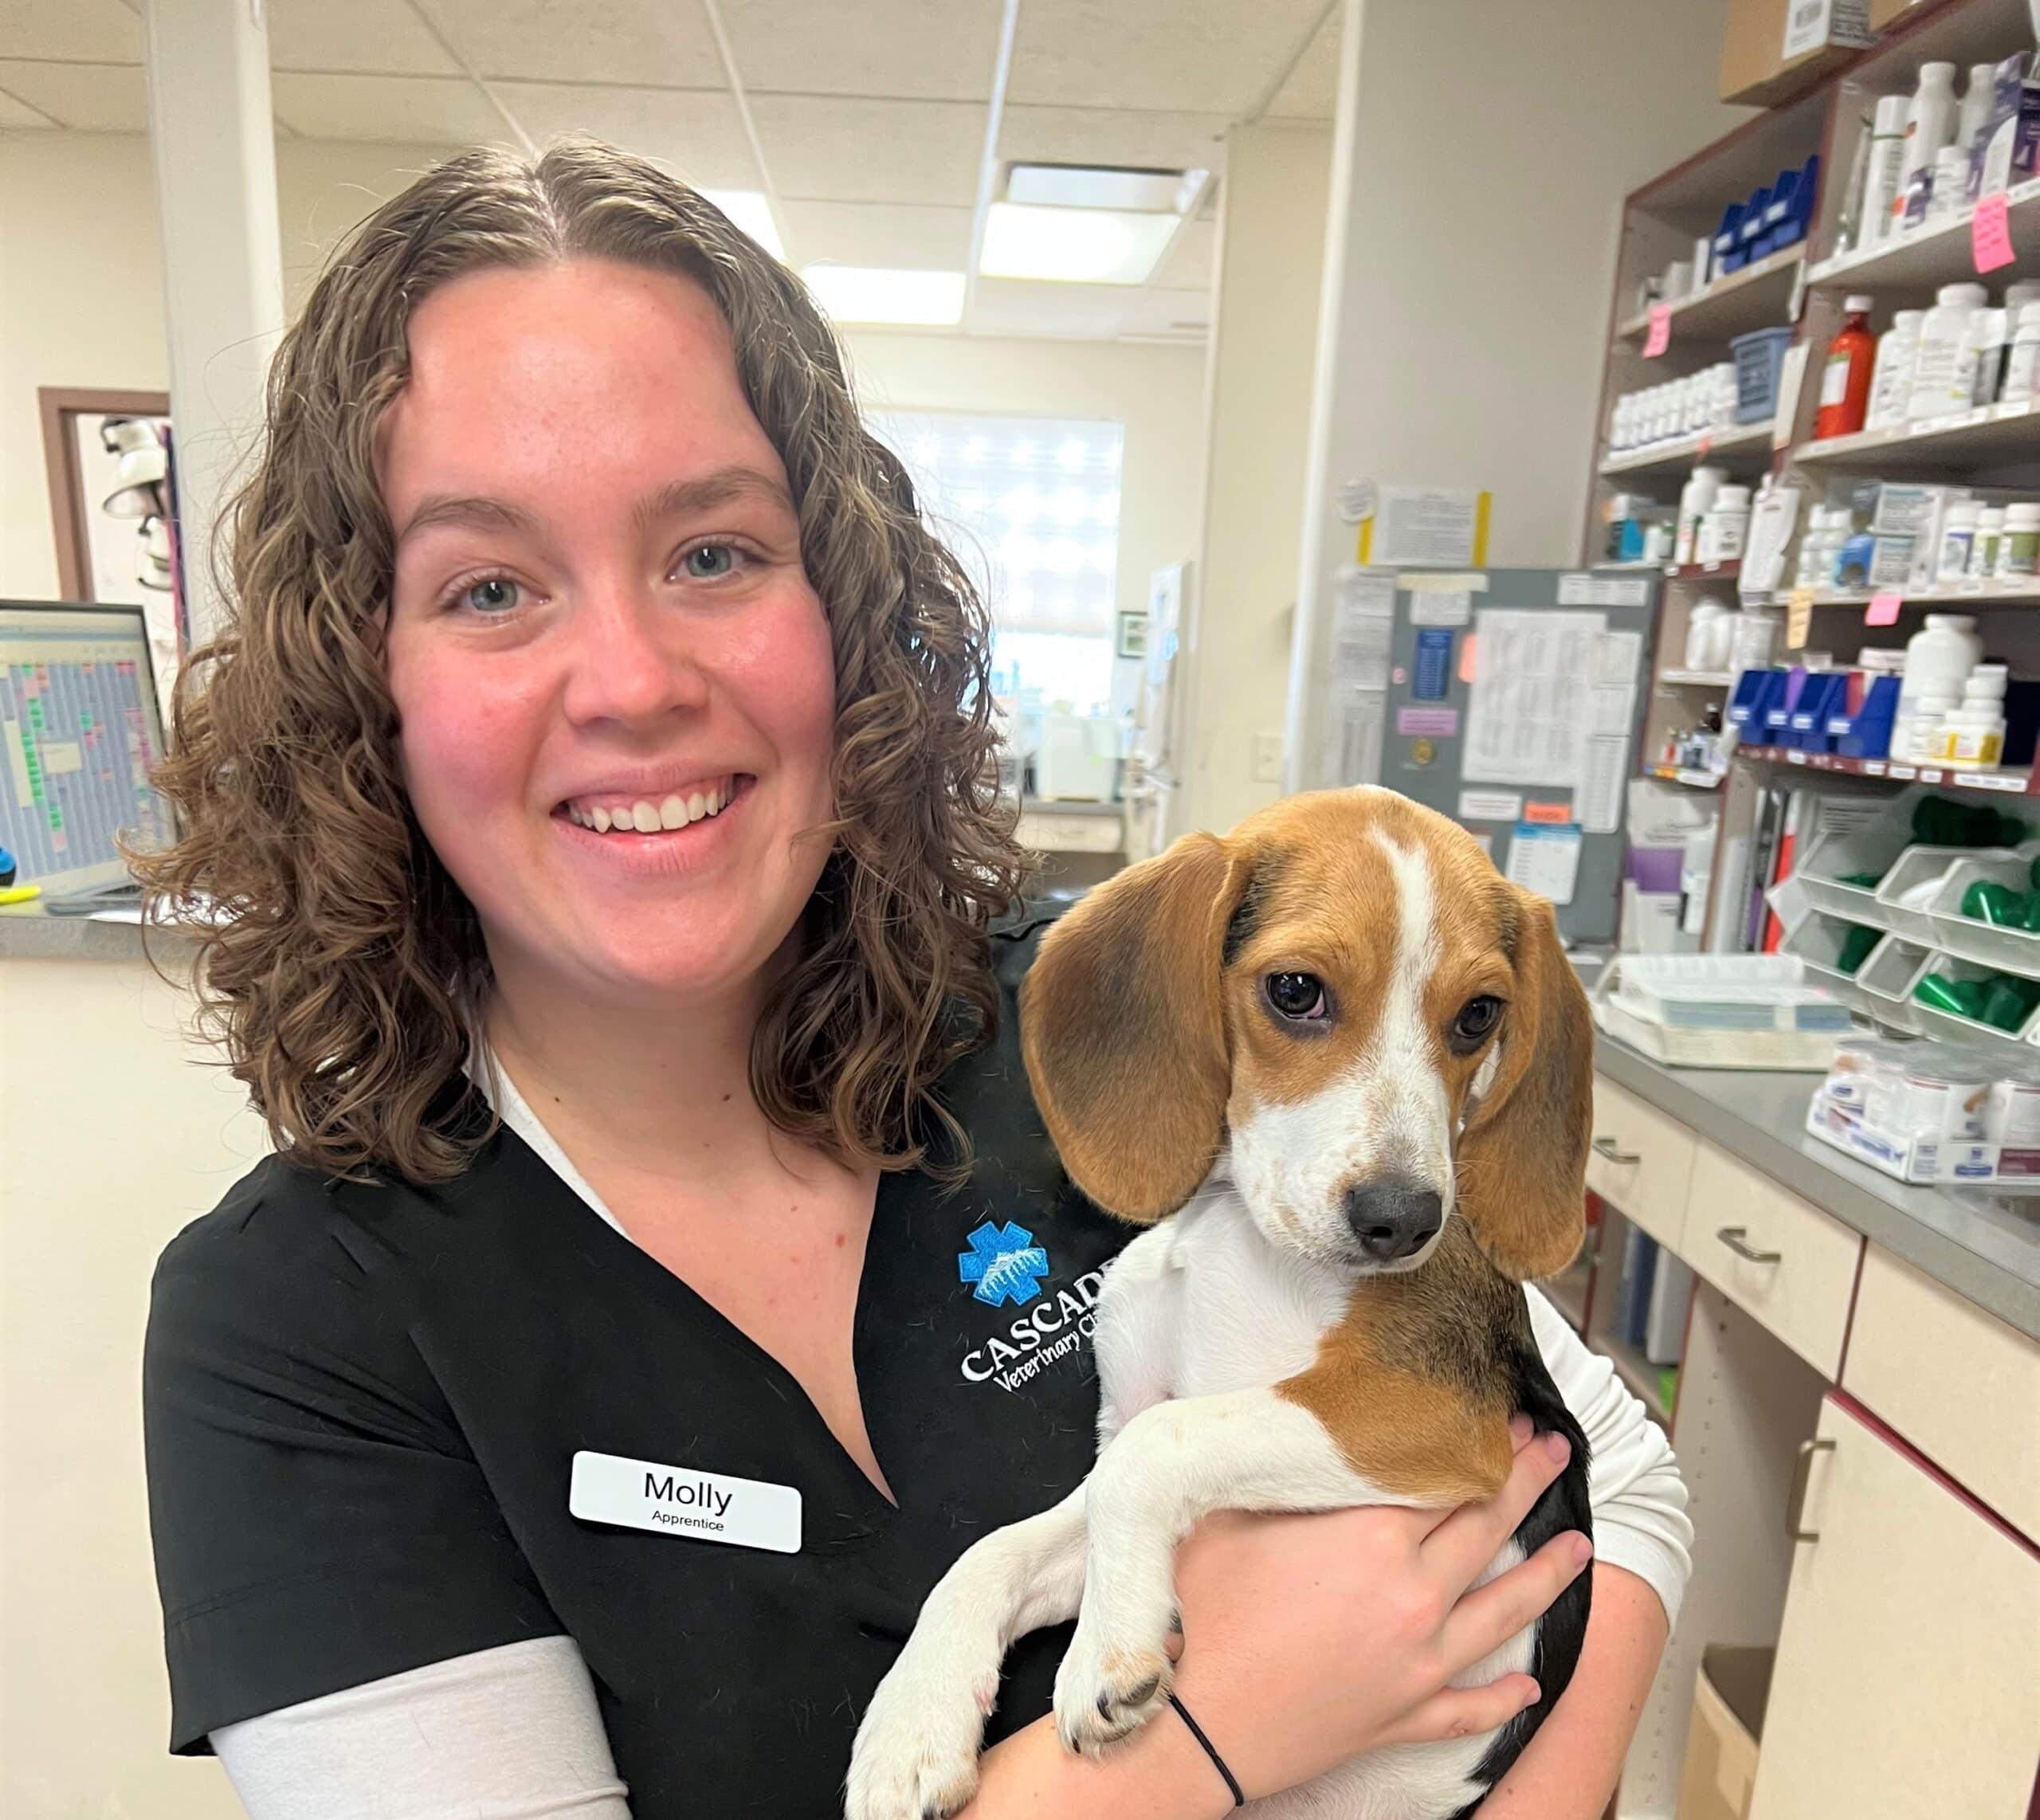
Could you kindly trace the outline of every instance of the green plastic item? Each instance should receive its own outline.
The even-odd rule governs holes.
[[[1931,795],[1916,804],[1912,823],[1915,839],[1924,844],[1944,846],[1976,847],[2016,845],[2026,837],[2026,823],[1987,804],[1973,804]]]
[[[1877,943],[1882,932],[1876,928],[1858,925],[1850,925],[1842,944],[1836,963],[1838,971],[1846,975],[1854,975]]]
[[[2026,904],[2026,896],[1998,881],[1978,879],[1965,890],[1960,905],[1963,916],[1999,928],[2021,928]]]
[[[1884,874],[1866,872],[1838,876],[1835,882],[1851,887],[1868,890],[1875,890],[1881,883]]]
[[[2026,932],[2040,933],[2040,890],[2036,890],[2025,896],[2022,917],[2018,926]]]
[[[2011,979],[2001,975],[1989,983],[1981,1008],[1980,1021],[2009,1034],[2015,1034],[2025,1022],[2031,1007]]]
[[[1980,1021],[1986,993],[1983,982],[1956,979],[1935,973],[1924,976],[1914,988],[1913,996],[1919,1002],[1975,1021]]]

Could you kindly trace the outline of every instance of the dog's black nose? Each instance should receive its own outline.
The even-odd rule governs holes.
[[[1406,1258],[1421,1250],[1438,1233],[1442,1220],[1442,1196],[1436,1190],[1406,1182],[1388,1180],[1359,1185],[1347,1190],[1344,1206],[1347,1221],[1367,1257],[1383,1265]]]

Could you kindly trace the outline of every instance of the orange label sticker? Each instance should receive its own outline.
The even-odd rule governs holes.
[[[1570,824],[1574,820],[1571,802],[1527,802],[1521,814],[1523,821],[1532,825],[1563,826]]]
[[[1457,678],[1461,682],[1470,684],[1476,680],[1477,667],[1477,656],[1478,633],[1469,630],[1461,637]]]

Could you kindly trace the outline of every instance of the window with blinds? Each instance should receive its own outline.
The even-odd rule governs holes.
[[[873,412],[869,424],[906,464],[930,523],[957,555],[986,601],[994,625],[994,690],[1003,696],[1039,691],[1043,705],[1065,703],[1079,711],[1106,708],[1112,692],[1124,428],[1119,422],[928,412]]]

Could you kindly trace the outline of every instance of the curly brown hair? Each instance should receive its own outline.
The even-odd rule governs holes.
[[[229,914],[198,933],[199,1017],[288,1157],[332,1175],[445,1181],[462,1170],[477,1141],[452,1089],[478,1036],[490,972],[477,916],[423,837],[401,784],[382,646],[394,551],[375,459],[379,422],[407,379],[409,316],[433,289],[464,273],[597,257],[684,276],[704,287],[728,321],[749,403],[783,461],[798,514],[804,566],[828,615],[836,667],[834,846],[806,913],[799,959],[774,985],[751,1044],[750,1076],[759,1104],[775,1126],[853,1164],[956,1169],[968,1147],[933,1091],[942,1070],[990,1031],[998,1006],[985,930],[1018,896],[1024,861],[996,785],[986,613],[959,564],[924,524],[902,465],[860,422],[837,340],[799,282],[690,188],[646,163],[589,139],[555,143],[534,160],[477,149],[444,162],[366,219],[331,260],[273,363],[261,449],[228,525],[231,605],[219,633],[186,663],[175,694],[171,750],[157,780],[182,814],[184,837],[135,864],[153,897],[171,906],[205,896]]]

